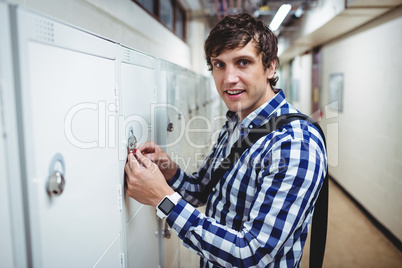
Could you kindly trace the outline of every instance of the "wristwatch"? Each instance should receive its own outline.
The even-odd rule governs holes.
[[[179,195],[176,191],[174,194],[165,196],[162,200],[157,206],[156,208],[157,210],[157,216],[161,219],[162,219],[168,216],[173,209],[179,201],[181,198],[180,193]]]

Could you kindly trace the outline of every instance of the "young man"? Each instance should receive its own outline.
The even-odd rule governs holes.
[[[268,122],[270,118],[289,113],[299,113],[286,100],[282,91],[273,88],[277,81],[275,71],[279,62],[277,56],[277,38],[263,23],[246,14],[224,17],[211,32],[205,44],[207,63],[211,70],[219,94],[228,108],[227,123],[222,129],[217,142],[198,173],[189,175],[182,171],[156,143],[148,142],[138,147],[136,157],[131,154],[125,169],[128,176],[127,194],[141,203],[157,207],[158,215],[167,216],[167,223],[175,230],[186,246],[196,251],[201,257],[201,267],[299,267],[315,203],[326,173],[326,155],[324,143],[318,130],[310,123],[302,127],[298,119],[262,137],[248,148],[229,168],[220,179],[207,198],[205,215],[194,207],[205,204],[205,199],[200,197],[220,164],[220,159],[228,156],[232,146],[239,139],[245,139],[250,131]]]

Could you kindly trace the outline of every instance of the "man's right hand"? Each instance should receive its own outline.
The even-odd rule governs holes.
[[[145,156],[157,165],[167,181],[170,181],[173,177],[177,171],[177,164],[173,161],[171,159],[167,153],[163,150],[155,143],[151,141],[138,145],[137,150],[139,150]]]

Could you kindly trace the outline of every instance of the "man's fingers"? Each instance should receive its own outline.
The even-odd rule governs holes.
[[[137,152],[138,150],[140,151],[144,154],[148,153],[152,153],[156,152],[157,148],[156,149],[156,144],[154,142],[150,141],[146,142],[142,144],[137,147]]]
[[[149,168],[152,166],[152,161],[146,157],[140,152],[142,151],[137,150],[136,157],[137,155],[138,160],[144,167]]]
[[[129,162],[127,162],[124,168],[126,173],[130,173],[131,171],[131,169],[129,165]]]
[[[131,152],[128,156],[128,164],[130,168],[130,170],[133,170],[135,168],[140,168],[141,166],[140,164],[132,153]]]
[[[150,153],[146,154],[146,157],[153,162],[155,162],[156,156],[158,156],[154,153]]]
[[[157,165],[150,159],[149,158],[147,154],[147,157],[141,154],[141,152],[137,151],[137,156],[142,165],[152,172],[153,173],[154,173],[159,169]]]

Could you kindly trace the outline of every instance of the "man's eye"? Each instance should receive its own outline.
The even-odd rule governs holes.
[[[215,62],[214,66],[216,66],[218,68],[222,68],[224,66],[222,62]]]
[[[246,60],[240,60],[239,63],[240,66],[247,66],[248,65],[250,61]]]

